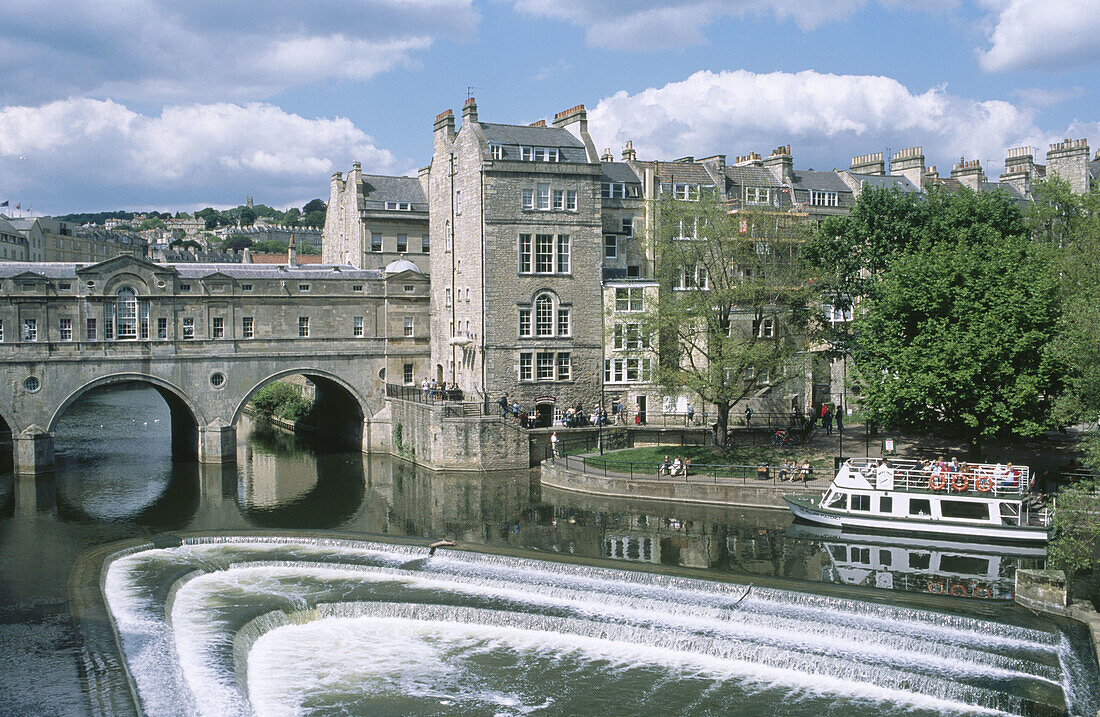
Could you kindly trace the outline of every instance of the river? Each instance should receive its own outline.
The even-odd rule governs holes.
[[[391,458],[335,450],[245,421],[239,428],[238,462],[222,468],[172,461],[168,407],[152,389],[118,389],[89,395],[66,411],[56,434],[57,471],[36,479],[0,475],[0,710],[12,714],[91,714],[81,661],[88,659],[69,616],[68,579],[77,556],[98,545],[168,534],[251,532],[274,538],[304,532],[363,537],[364,542],[187,540],[118,560],[112,567],[105,588],[145,708],[156,714],[247,714],[236,683],[247,684],[252,707],[264,714],[444,714],[721,713],[736,704],[747,713],[820,714],[1024,710],[1031,702],[1058,704],[1064,695],[1074,713],[1097,709],[1096,674],[1079,631],[1038,621],[1010,603],[1015,568],[1042,566],[1043,555],[1034,551],[915,543],[830,534],[794,525],[786,511],[669,507],[651,502],[585,498],[540,490],[536,472],[432,473]],[[453,551],[432,557],[408,540],[445,538],[477,552]],[[323,603],[328,606],[285,624],[281,615]],[[176,582],[188,567],[203,566],[186,585]],[[177,643],[160,645],[171,621]]]

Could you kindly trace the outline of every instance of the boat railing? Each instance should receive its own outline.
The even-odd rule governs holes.
[[[927,492],[986,497],[1007,497],[1019,499],[1025,494],[1030,483],[1030,469],[1026,466],[1010,466],[1003,464],[989,464],[967,463],[959,464],[956,471],[910,459],[887,459],[884,473],[877,458],[850,458],[847,463],[849,469],[857,471],[874,486],[885,488],[884,482],[892,483],[890,490]]]

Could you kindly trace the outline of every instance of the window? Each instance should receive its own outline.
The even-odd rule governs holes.
[[[930,505],[930,501],[927,499],[919,499],[911,498],[909,502],[909,515],[931,516]]]
[[[815,206],[838,207],[838,192],[832,192],[811,190],[810,195],[811,205]]]
[[[835,510],[847,510],[847,505],[848,495],[845,493],[836,493],[826,502],[826,507]]]
[[[601,189],[601,198],[607,199],[626,198],[626,183],[603,182]]]
[[[254,317],[250,316],[244,316],[242,319],[242,337],[246,339],[254,338]]]
[[[577,192],[574,190],[566,190],[566,198],[565,207],[566,211],[577,211]]]
[[[408,238],[407,234],[397,234],[397,251],[400,253],[407,253],[408,249]]]
[[[453,248],[453,234],[450,221],[446,219],[445,224],[445,252],[451,252]]]
[[[310,284],[306,283],[300,283],[298,286],[298,290],[301,292],[309,292],[310,290]]]
[[[445,307],[449,307],[452,306],[452,291],[451,287],[445,287]]]
[[[363,317],[358,316],[353,318],[353,328],[352,332],[354,337],[364,337],[364,328]]]
[[[554,380],[554,352],[538,352],[536,355],[536,380]]]
[[[621,232],[624,236],[629,237],[633,237],[633,217],[623,217],[621,224]]]
[[[845,306],[836,306],[832,304],[823,304],[822,309],[826,319],[832,324],[851,322],[853,318],[852,306],[850,302]]]
[[[856,511],[870,511],[871,499],[870,495],[865,495],[853,494],[851,502],[851,510]]]
[[[604,360],[604,379],[606,383],[632,383],[647,382],[651,380],[651,364],[649,358],[616,358]]]
[[[673,195],[675,199],[689,201],[698,201],[700,197],[700,186],[696,184],[673,184]]]
[[[105,318],[104,329],[104,340],[112,340],[114,337],[114,325],[113,318],[110,314]]]
[[[503,146],[499,144],[490,144],[490,152],[492,160],[499,160],[503,159]]]
[[[185,340],[193,339],[195,336],[194,325],[194,318],[188,317],[182,318],[182,335]],[[106,338],[110,338],[108,335]]]
[[[533,356],[532,352],[520,352],[519,369],[519,381],[529,381],[533,380]]]
[[[60,283],[59,286],[59,290],[67,290],[71,289],[71,283]]]
[[[61,318],[59,321],[59,341],[72,341],[72,318]]]
[[[571,380],[571,352],[562,352],[557,354],[557,381],[567,381]]]
[[[0,341],[1,343],[4,339],[3,334],[3,322],[1,318],[0,320]]]
[[[550,209],[550,186],[545,184],[539,184],[536,189],[536,208],[541,211],[545,211]]]
[[[411,203],[407,202],[391,201],[386,201],[384,206],[386,210],[403,211],[411,211],[412,208]]]
[[[567,308],[559,308],[557,314],[557,336],[570,336],[570,310]]]
[[[353,285],[352,286],[352,291],[355,292],[361,292],[365,289],[363,284],[355,284]]]
[[[191,285],[186,283],[180,285],[180,291],[190,291],[191,289]]]
[[[569,235],[559,235],[557,238],[557,272],[565,274],[570,273],[570,239]]]
[[[97,340],[97,324],[95,318],[88,318],[86,321],[86,340],[93,341]]]
[[[370,247],[370,252],[381,252],[383,247],[382,234],[378,232],[371,232]]]
[[[423,235],[421,238],[421,253],[425,254],[430,253],[430,242],[429,235]]]
[[[564,190],[553,190],[553,210],[558,211],[563,211],[565,203],[565,196]]]
[[[559,158],[559,153],[557,148],[534,147],[520,147],[520,154],[521,161],[530,161],[557,162]]]
[[[538,234],[535,239],[535,273],[553,273],[553,235],[547,234]]]
[[[989,520],[989,515],[988,504],[979,502],[962,501],[942,500],[940,504],[941,514],[944,518],[975,520]]]
[[[649,348],[649,340],[648,336],[643,334],[641,324],[627,324],[619,323],[614,326],[613,333],[613,348],[620,350],[637,350],[645,348]]]
[[[679,278],[679,282],[676,288],[683,290],[692,289],[709,289],[709,275],[706,267],[702,265],[696,265],[694,271],[687,269],[682,269]]]
[[[775,320],[770,318],[763,319],[754,319],[752,325],[752,334],[761,338],[774,338],[775,334]]]
[[[536,333],[537,336],[553,336],[553,306],[551,298],[545,294],[537,296],[535,303]]]
[[[644,310],[643,289],[639,287],[633,287],[629,288],[615,288],[615,308],[617,312],[638,311]]]
[[[158,317],[157,322],[157,340],[167,340],[167,317]]]
[[[768,188],[754,187],[744,187],[744,202],[752,204],[766,204],[771,202],[771,190]]]
[[[455,190],[455,211],[456,215],[462,215],[462,197],[461,190]]]
[[[605,258],[609,259],[613,259],[617,258],[617,251],[618,243],[616,235],[605,235]]]
[[[252,291],[253,289],[253,285],[251,284],[242,284],[241,286],[241,290],[244,291]]]
[[[408,385],[413,383],[414,379],[413,371],[414,365],[411,363],[403,363],[403,380],[404,384]]]
[[[212,317],[212,338],[217,339],[224,338],[224,317]]]
[[[414,337],[414,317],[404,317],[403,322],[403,335],[406,337]]]
[[[519,336],[524,337],[529,337],[532,335],[531,316],[531,309],[519,309]]]
[[[137,300],[135,292],[131,288],[123,287],[117,292],[115,306],[117,337],[121,340],[137,338]]]
[[[527,210],[534,210],[535,206],[534,189],[522,189],[522,209]]]
[[[879,497],[879,512],[881,513],[888,514],[892,513],[892,497],[887,496]]]
[[[306,338],[310,336],[309,327],[309,317],[298,317],[298,338]]]

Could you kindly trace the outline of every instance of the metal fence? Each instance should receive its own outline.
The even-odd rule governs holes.
[[[662,464],[609,460],[596,456],[586,456],[563,454],[560,450],[558,455],[550,458],[555,463],[562,462],[568,468],[603,477],[610,477],[692,483],[738,485],[770,485],[796,491],[818,492],[834,478],[833,471],[810,470],[805,476],[797,467],[786,469],[777,466],[724,465],[706,464],[688,464],[679,472],[674,474],[664,469]]]

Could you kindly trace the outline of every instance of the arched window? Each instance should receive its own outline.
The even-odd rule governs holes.
[[[551,298],[548,294],[541,294],[535,299],[536,336],[554,336],[554,319],[553,302]]]
[[[117,337],[121,340],[137,338],[137,299],[135,291],[127,286],[119,289],[116,295],[116,321]]]

